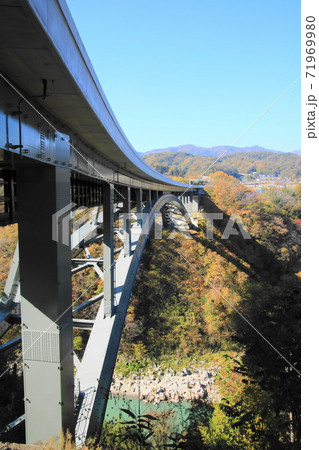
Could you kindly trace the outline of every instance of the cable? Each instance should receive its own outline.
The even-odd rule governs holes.
[[[35,107],[17,88],[0,72],[0,75],[7,84],[26,102],[44,121],[64,140],[65,140],[65,138],[61,132],[57,130],[57,128],[45,117],[38,111]],[[70,147],[81,157],[85,160],[84,161],[92,167],[101,178],[109,184],[111,184],[109,180],[104,177],[94,166],[92,163],[89,162],[73,144],[69,142]],[[114,187],[114,190],[124,199],[126,198]]]
[[[52,326],[56,324],[64,315],[67,311],[75,305],[92,286],[97,283],[97,281],[101,278],[97,278],[75,301],[62,313],[61,314],[47,329],[43,331],[39,337],[12,363],[11,364],[4,372],[0,374],[0,379],[7,373],[12,366],[22,358],[23,358],[24,354],[32,348],[44,334],[48,332]],[[107,268],[103,268],[103,272],[104,271],[110,270],[111,267],[116,264],[116,262],[120,259],[122,255],[120,255],[120,257],[112,263],[112,265]]]
[[[300,75],[267,107],[258,117],[258,118],[253,121],[232,143],[224,152],[216,158],[216,160],[205,169],[198,178],[200,178],[214,165],[215,165],[220,158],[225,155],[226,152],[236,143],[237,143],[240,138],[248,131],[267,113],[285,94],[301,79],[301,75]],[[191,188],[189,187],[178,197],[180,198]]]

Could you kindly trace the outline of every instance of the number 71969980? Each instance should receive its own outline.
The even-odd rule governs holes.
[[[306,19],[306,54],[307,54],[306,58],[306,62],[309,63],[314,63],[310,65],[306,65],[306,78],[311,77],[315,78],[315,43],[316,45],[315,38],[315,17],[309,15]]]

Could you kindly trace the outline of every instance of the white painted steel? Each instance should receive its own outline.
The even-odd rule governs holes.
[[[161,197],[155,204],[150,212],[142,230],[138,223],[134,224],[134,239],[131,245],[131,253],[126,256],[123,248],[115,265],[116,276],[115,295],[115,301],[116,313],[111,317],[105,317],[103,301],[101,304],[80,366],[77,373],[81,394],[83,398],[76,425],[76,440],[77,446],[84,445],[87,435],[98,434],[102,425],[109,391],[122,330],[131,293],[138,268],[147,239],[155,218],[165,203],[172,202],[185,213],[186,212],[182,204],[175,196],[168,194]]]

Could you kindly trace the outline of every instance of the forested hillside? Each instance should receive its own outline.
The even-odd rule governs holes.
[[[292,153],[281,153],[258,151],[257,152],[224,154],[206,173],[206,169],[216,161],[216,157],[210,156],[197,156],[185,153],[160,153],[148,154],[142,155],[146,162],[161,173],[173,177],[178,177],[187,178],[199,176],[205,171],[205,175],[219,171],[238,177],[239,174],[264,174],[271,175],[295,181],[300,179],[300,156]]]
[[[149,240],[135,285],[125,329],[118,364],[120,371],[132,361],[142,361],[151,367],[154,362],[164,368],[179,370],[190,365],[211,368],[219,368],[216,382],[222,398],[218,404],[202,403],[194,405],[195,417],[181,439],[179,448],[228,449],[298,449],[300,444],[300,379],[298,373],[300,369],[300,275],[299,271],[300,243],[299,237],[300,189],[274,189],[254,196],[235,179],[222,173],[215,173],[214,178],[215,187],[205,199],[205,212],[225,212],[225,220],[215,222],[214,241],[207,240],[205,216],[200,220],[198,232],[193,233],[193,240],[186,240],[180,233],[173,239]],[[221,238],[230,214],[239,213],[252,238],[245,241],[241,234],[225,239]],[[292,367],[274,351],[269,342],[288,360]],[[238,313],[242,314],[257,330],[248,325]],[[234,311],[228,301],[239,311]]]
[[[300,449],[300,289],[300,186],[268,189],[261,194],[251,191],[235,178],[222,172],[212,174],[213,184],[202,202],[206,213],[224,213],[224,220],[214,220],[214,239],[207,239],[207,215],[199,215],[198,229],[191,232],[192,239],[187,239],[179,232],[171,239],[172,230],[165,231],[162,240],[149,239],[138,274],[131,299],[117,363],[116,371],[128,374],[151,370],[154,366],[179,372],[184,367],[199,367],[217,371],[216,383],[221,401],[215,402],[205,399],[193,403],[188,423],[182,434],[168,435],[167,428],[157,429],[157,445],[151,435],[144,434],[143,446],[135,442],[130,430],[133,425],[107,425],[106,430],[111,441],[104,435],[101,442],[122,442],[115,448],[150,448],[151,443],[158,449],[164,442],[173,448],[247,450]],[[2,389],[2,426],[23,412],[21,360],[6,373],[5,386],[19,386],[14,396],[9,398],[8,390]],[[102,282],[92,268],[73,276],[73,298],[75,306],[102,291]],[[1,279],[3,286],[16,240],[16,227],[0,228],[4,264]],[[222,237],[230,215],[239,214],[252,239],[244,239],[236,224],[237,235],[232,233],[227,240]],[[76,331],[73,342],[76,353],[81,356],[89,331]],[[2,355],[1,362],[3,368],[21,354],[19,349]],[[92,257],[101,255],[102,245],[96,244],[89,247]],[[19,333],[17,327],[11,332]]]

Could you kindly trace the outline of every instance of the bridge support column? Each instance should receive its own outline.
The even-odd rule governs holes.
[[[141,227],[142,227],[142,219],[141,215],[142,211],[142,191],[141,189],[137,189],[136,192],[136,202],[137,216],[137,220]]]
[[[113,235],[114,215],[114,186],[105,182],[103,189],[103,217],[104,231],[103,229],[104,237],[104,312],[104,317],[111,317],[114,312],[114,241]]]
[[[186,210],[187,210],[187,193],[181,196],[181,201]]]
[[[125,187],[124,190],[123,211],[124,229],[125,233],[124,250],[124,256],[129,256],[131,252],[131,225],[130,221],[131,205],[131,188],[129,187]]]
[[[193,209],[193,194],[191,191],[189,194],[189,200],[188,209],[189,207],[188,211],[190,215],[191,214],[194,212]]]
[[[19,240],[23,360],[24,364],[24,385],[26,424],[26,443],[31,444],[38,440],[45,441],[54,436],[60,436],[61,430],[69,430],[74,435],[73,337],[72,311],[70,228],[70,170],[41,164],[30,163],[17,168],[17,184],[19,203]]]
[[[193,212],[191,210],[191,194],[188,192],[186,195],[186,202],[185,206],[188,213],[189,213]]]
[[[146,212],[150,211],[152,208],[152,191],[148,189],[146,192]]]
[[[155,203],[158,199],[158,192],[157,190],[155,191],[151,191],[151,195],[152,203]]]
[[[200,196],[198,195],[193,194],[192,198],[193,202],[193,206],[192,211],[194,213],[199,213],[200,209]]]

